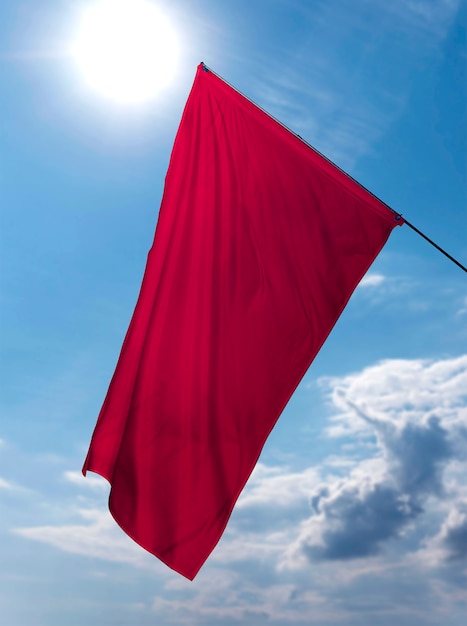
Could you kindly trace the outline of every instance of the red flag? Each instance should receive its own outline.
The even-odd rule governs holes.
[[[154,242],[148,257],[140,294],[82,471],[97,471],[111,483],[109,506],[113,517],[128,535],[179,573],[192,580],[221,537],[235,503],[257,461],[269,433],[347,303],[349,297],[381,249],[395,225],[403,223],[384,204],[210,71],[200,64],[179,128],[171,156]]]

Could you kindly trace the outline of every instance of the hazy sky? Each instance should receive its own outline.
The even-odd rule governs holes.
[[[239,0],[227,4],[210,0],[155,2],[171,22],[180,49],[173,80],[149,102],[122,104],[91,90],[70,52],[84,9],[94,2],[62,0],[18,0],[0,3],[0,329],[1,351],[0,483],[0,614],[4,626],[278,625],[411,626],[423,624],[460,626],[465,623],[467,570],[467,276],[406,227],[397,229],[361,284],[279,420],[234,511],[225,534],[193,583],[182,578],[128,539],[107,512],[108,484],[92,473],[85,479],[79,474],[135,303],[154,232],[171,147],[198,64],[201,60],[308,141],[467,265],[466,3],[460,0]],[[162,52],[153,69],[155,74],[171,63]]]

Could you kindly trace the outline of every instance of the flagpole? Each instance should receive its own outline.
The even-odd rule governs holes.
[[[395,221],[403,220],[405,224],[465,272],[467,273],[467,268],[446,251],[442,248],[426,235],[412,224],[408,220],[382,200],[371,191],[354,178],[325,155],[323,154],[299,135],[239,90],[221,76],[215,72],[203,62],[201,62],[203,70],[207,72],[209,71],[235,91],[258,108],[297,138],[317,154],[375,198],[395,214]]]
[[[465,272],[467,272],[467,268],[463,265],[446,251],[437,244],[426,235],[404,218],[403,218],[406,225],[423,238],[434,247],[459,267]]]

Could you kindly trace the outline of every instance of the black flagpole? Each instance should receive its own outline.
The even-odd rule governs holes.
[[[404,218],[403,218],[406,225],[427,241],[429,243],[465,272],[467,272],[467,268],[463,265],[446,251],[437,244],[422,232]]]
[[[305,144],[312,150],[357,184],[368,193],[373,196],[395,214],[395,219],[399,220],[403,219],[405,224],[424,239],[461,269],[467,273],[467,268],[437,244],[421,231],[413,225],[403,216],[378,197],[332,161],[320,152],[296,133],[252,100],[246,96],[227,81],[202,62],[201,64],[204,71],[208,71],[212,73],[234,90],[244,97],[283,127]]]

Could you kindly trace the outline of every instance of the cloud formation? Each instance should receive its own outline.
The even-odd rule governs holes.
[[[447,550],[449,561],[460,561],[467,562],[467,512],[463,511],[453,510],[443,526],[441,533],[441,538]]]
[[[80,471],[64,471],[64,479],[68,482],[79,487],[86,489],[90,489],[102,491],[109,490],[109,485],[107,481],[102,478],[102,477],[90,474],[85,477],[83,475]]]
[[[371,287],[376,287],[380,285],[385,282],[386,278],[384,275],[370,272],[364,276],[359,285],[360,288]]]
[[[333,455],[317,466],[299,469],[259,462],[239,501],[223,537],[193,584],[183,580],[137,546],[119,530],[105,509],[105,491],[96,484],[87,485],[77,472],[66,472],[61,476],[76,493],[75,508],[67,512],[67,522],[15,529],[16,536],[48,544],[62,551],[103,562],[129,565],[143,576],[150,570],[163,578],[163,588],[146,603],[145,614],[148,624],[156,614],[166,616],[166,623],[200,625],[242,622],[256,624],[266,620],[278,624],[321,624],[327,622],[358,626],[363,611],[373,623],[389,624],[398,619],[426,621],[427,614],[434,624],[441,624],[449,607],[449,615],[462,615],[461,594],[466,578],[467,490],[464,485],[467,443],[467,356],[436,361],[416,360],[385,361],[346,376],[324,379],[319,382],[330,403],[329,427],[324,431],[334,444],[341,442],[340,456]]]
[[[13,488],[12,484],[8,481],[0,477],[0,489],[4,489],[9,490]]]
[[[159,567],[150,556],[133,542],[117,526],[108,511],[88,508],[84,508],[75,510],[76,523],[69,525],[47,525],[34,527],[14,529],[14,533],[25,538],[49,544],[66,552],[113,562],[129,564],[138,568],[151,569]]]
[[[423,503],[428,495],[442,495],[442,472],[444,464],[452,457],[452,450],[447,440],[447,433],[433,416],[424,426],[405,425],[400,431],[392,425],[365,418],[374,425],[380,453],[379,472],[365,472],[364,464],[360,463],[350,476],[321,485],[311,497],[313,514],[302,526],[302,530],[296,550],[302,551],[311,560],[318,559],[345,560],[378,554],[387,541],[398,537],[406,526],[424,512]]]
[[[331,476],[315,488],[310,497],[312,515],[301,523],[299,536],[289,551],[285,563],[290,567],[303,566],[303,556],[310,560],[343,560],[367,557],[381,553],[388,541],[400,538],[412,522],[424,513],[430,499],[442,500],[448,496],[444,481],[444,472],[451,462],[462,463],[465,459],[462,446],[457,445],[467,423],[464,410],[467,387],[467,357],[435,362],[410,361],[398,362],[386,361],[355,375],[324,381],[335,407],[342,410],[331,419],[341,426],[328,431],[331,436],[352,437],[361,443],[370,441],[373,448],[373,457],[357,461],[349,474],[342,477]],[[450,522],[443,531],[442,541],[451,551],[451,559],[462,553],[465,536],[465,516]],[[410,370],[417,375],[417,385],[411,386]],[[361,409],[352,398],[358,398],[367,409]]]

